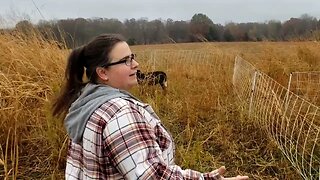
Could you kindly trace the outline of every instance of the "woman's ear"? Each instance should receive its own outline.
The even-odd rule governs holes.
[[[99,78],[104,81],[108,81],[108,77],[106,68],[101,67],[97,67],[96,70],[96,72]]]

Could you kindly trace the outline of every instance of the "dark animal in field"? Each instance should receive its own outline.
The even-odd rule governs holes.
[[[166,90],[167,86],[167,77],[166,73],[162,71],[158,71],[143,73],[139,70],[137,70],[137,79],[139,84],[157,85],[158,84],[163,88],[161,89]]]

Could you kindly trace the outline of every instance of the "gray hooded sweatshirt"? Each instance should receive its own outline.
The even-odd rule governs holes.
[[[117,89],[103,84],[96,84],[88,83],[82,90],[80,95],[77,100],[74,101],[71,105],[68,113],[65,119],[64,123],[69,136],[72,140],[72,142],[78,143],[82,141],[82,137],[87,123],[90,117],[96,109],[106,102],[114,98],[132,98],[140,102],[142,102],[136,98],[126,91]],[[150,112],[152,115],[156,115],[150,106],[146,110]]]

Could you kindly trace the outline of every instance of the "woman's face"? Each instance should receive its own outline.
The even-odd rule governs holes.
[[[107,84],[115,88],[126,90],[128,90],[134,86],[138,84],[137,81],[136,73],[139,65],[137,61],[133,60],[131,64],[121,63],[112,65],[106,68],[105,72],[107,77],[106,85]],[[124,59],[130,59],[132,54],[131,50],[126,42],[118,42],[111,51],[109,57],[112,61],[108,63],[114,63]]]

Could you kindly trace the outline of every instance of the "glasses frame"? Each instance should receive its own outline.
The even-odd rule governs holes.
[[[124,57],[124,58],[121,59],[116,62],[111,63],[104,65],[101,66],[104,67],[104,68],[119,64],[125,63],[127,66],[131,66],[133,61],[134,59],[135,61],[136,56],[137,55],[133,53],[129,55]]]

